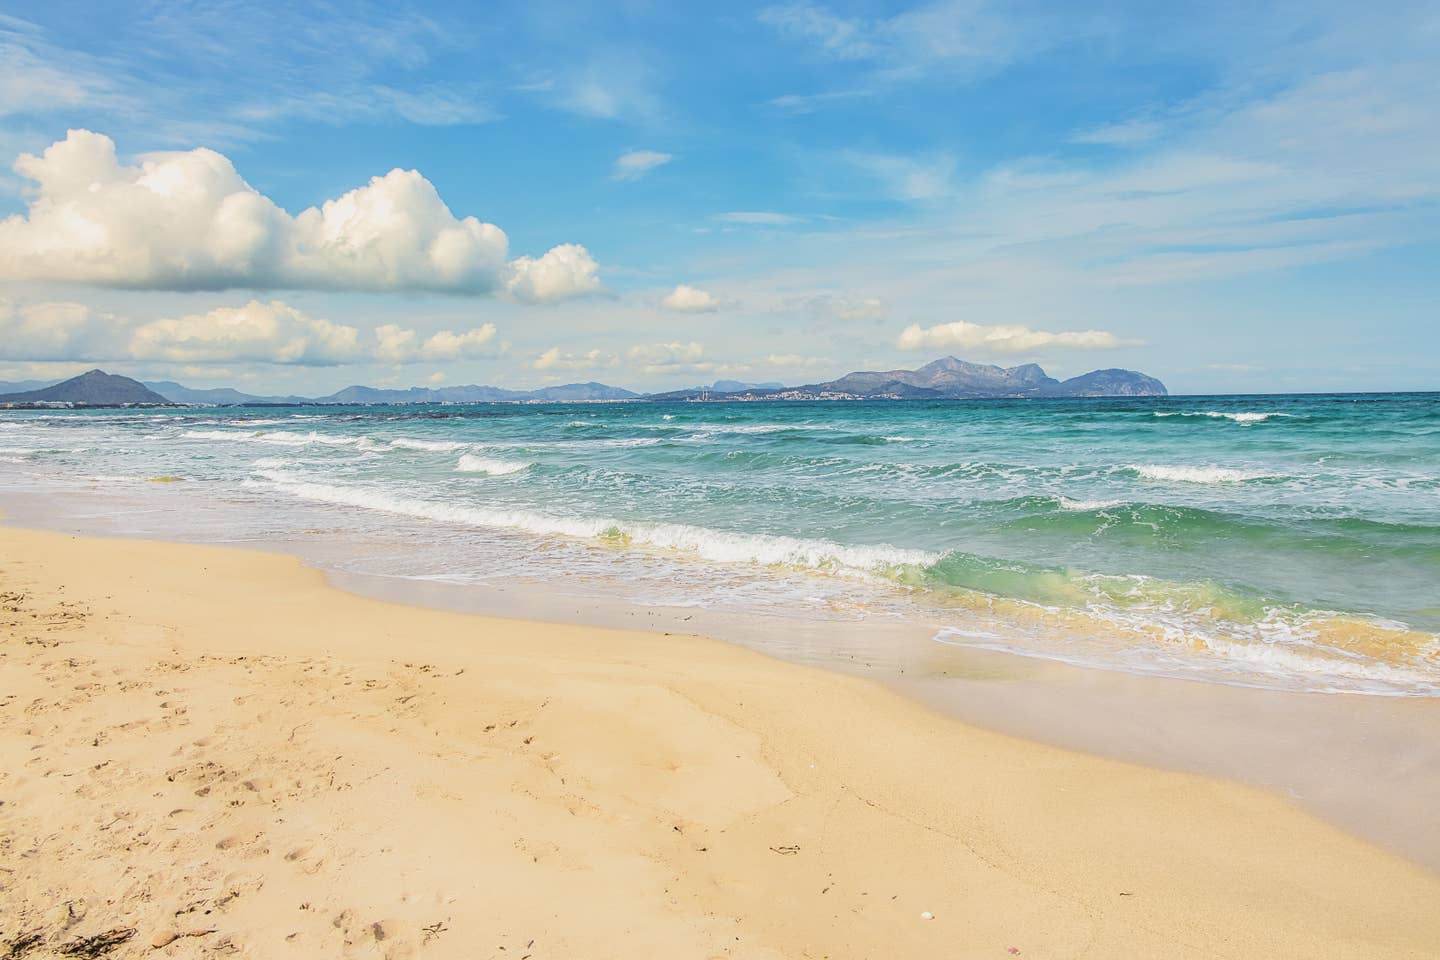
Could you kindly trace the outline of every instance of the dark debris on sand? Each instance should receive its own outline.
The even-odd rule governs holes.
[[[101,957],[128,941],[136,934],[136,928],[115,928],[108,931],[88,937],[77,939],[59,948],[58,953],[63,956],[87,958]]]

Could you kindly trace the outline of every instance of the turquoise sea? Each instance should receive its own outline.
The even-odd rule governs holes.
[[[619,597],[639,606],[692,606],[805,619],[912,621],[932,629],[937,642],[999,649],[1106,668],[1275,687],[1401,695],[1440,694],[1440,394],[1164,398],[1045,401],[500,405],[0,412],[0,490],[38,491],[127,512],[136,531],[232,541],[291,539],[322,531],[356,545],[347,563],[366,572],[455,583],[524,582]]]

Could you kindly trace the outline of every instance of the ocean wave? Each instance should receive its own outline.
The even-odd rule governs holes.
[[[523,471],[534,465],[528,462],[478,457],[470,454],[460,456],[455,469],[460,472],[479,473],[495,476],[511,475]]]
[[[1201,417],[1215,419],[1223,419],[1238,423],[1245,424],[1263,422],[1272,418],[1286,418],[1295,416],[1291,414],[1276,412],[1237,412],[1215,411],[1155,411],[1153,415],[1157,417]]]
[[[232,431],[188,430],[181,434],[182,439],[190,439],[220,441],[244,441],[253,439],[253,435],[239,433]]]
[[[1247,471],[1215,466],[1181,466],[1140,464],[1142,465],[1129,465],[1125,469],[1133,471],[1143,478],[1168,482],[1180,482],[1206,484],[1240,482],[1264,479],[1278,479],[1276,475],[1260,471]]]
[[[318,444],[330,446],[355,446],[369,438],[353,437],[339,437],[311,431],[303,434],[281,431],[258,432],[220,431],[204,431],[190,430],[181,434],[181,438],[214,441],[260,443],[283,446],[296,447]]]
[[[436,452],[453,452],[467,447],[471,444],[460,441],[439,441],[399,437],[388,440],[389,448]]]
[[[847,545],[823,540],[774,535],[737,533],[684,524],[630,522],[598,517],[560,517],[525,509],[489,509],[400,496],[383,491],[322,483],[276,471],[256,471],[258,475],[283,491],[304,499],[424,519],[544,535],[555,535],[669,550],[716,562],[787,566],[844,574],[877,574],[905,567],[930,565],[941,559],[940,554],[885,545]]]
[[[772,423],[750,424],[730,424],[698,423],[692,428],[705,434],[759,435],[788,432],[837,432],[838,428],[826,425],[808,424],[778,424]]]
[[[1090,512],[1111,509],[1125,505],[1126,501],[1120,500],[1077,500],[1062,496],[1056,496],[1055,501],[1061,510],[1076,512]]]

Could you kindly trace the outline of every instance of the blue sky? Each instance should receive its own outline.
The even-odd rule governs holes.
[[[1440,388],[1440,242],[1440,14],[1433,4],[1037,4],[966,2],[733,4],[715,12],[661,3],[388,4],[10,4],[0,18],[0,156],[20,161],[0,179],[0,347],[0,380],[64,375],[95,364],[136,375],[270,391],[317,391],[349,384],[490,383],[509,386],[594,379],[649,389],[728,379],[807,382],[863,367],[915,366],[944,353],[1005,365],[1037,361],[1059,376],[1117,365],[1157,374],[1176,392]]]

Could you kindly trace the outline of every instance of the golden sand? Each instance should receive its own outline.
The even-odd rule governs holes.
[[[1440,880],[1256,789],[1079,755],[965,726],[862,680],[790,665],[711,640],[467,616],[397,605],[341,593],[294,559],[234,550],[0,530],[0,945],[41,957],[77,942],[114,957],[713,958],[1297,957],[1411,958],[1440,956]]]

